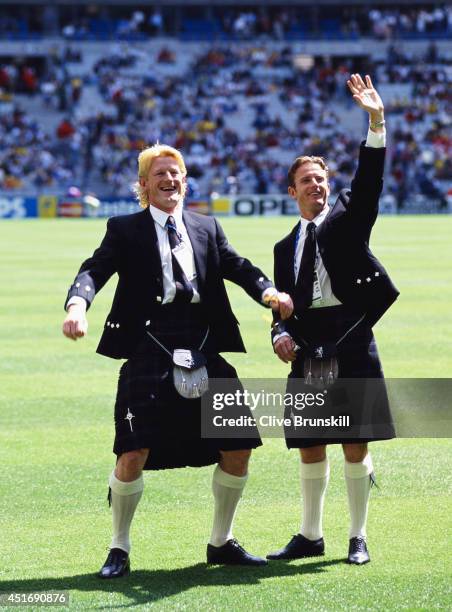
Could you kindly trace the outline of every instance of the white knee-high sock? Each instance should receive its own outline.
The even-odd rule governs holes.
[[[225,473],[218,464],[213,473],[212,488],[215,503],[213,524],[211,536],[209,542],[211,545],[219,547],[225,544],[228,540],[232,538],[232,526],[236,509],[242,494],[248,475],[240,477]]]
[[[112,521],[113,525],[113,535],[111,544],[111,548],[119,548],[129,553],[131,548],[129,536],[130,527],[134,514],[136,508],[142,495],[144,486],[142,474],[137,480],[129,482],[120,481],[115,475],[114,470],[110,477],[109,484],[111,491]]]
[[[309,540],[316,540],[323,537],[322,525],[323,507],[325,494],[329,479],[329,463],[327,458],[321,462],[311,463],[301,463],[301,478],[302,498],[303,512],[300,533]]]
[[[357,537],[361,537],[366,538],[366,525],[368,509],[368,503],[371,485],[371,480],[370,476],[373,472],[373,466],[370,454],[367,454],[363,461],[358,463],[352,463],[345,460],[344,466],[344,470],[347,487],[350,516],[350,538]]]

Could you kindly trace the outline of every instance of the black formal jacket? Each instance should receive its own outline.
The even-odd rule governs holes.
[[[72,296],[81,296],[86,300],[88,309],[95,295],[115,272],[119,278],[110,313],[107,317],[97,352],[113,358],[130,358],[145,333],[146,320],[151,320],[157,309],[162,308],[163,292],[162,267],[154,221],[149,210],[129,215],[109,218],[105,236],[93,255],[82,264],[78,274],[69,290],[65,305]],[[238,255],[229,244],[223,231],[216,219],[188,211],[183,211],[183,218],[193,248],[199,292],[207,323],[210,327],[209,348],[215,352],[246,352],[225,288],[224,278],[239,285],[255,300],[261,303],[262,292],[273,285],[263,273],[248,260]]]
[[[385,148],[376,148],[366,147],[363,142],[360,149],[359,164],[350,190],[345,189],[341,191],[335,203],[320,226],[316,228],[317,243],[325,267],[330,277],[333,294],[345,305],[349,305],[366,313],[366,321],[370,326],[374,325],[396,299],[399,293],[381,264],[372,253],[369,247],[371,231],[378,214],[378,203],[383,184]],[[300,225],[300,221],[288,235],[274,246],[274,280],[278,290],[289,293],[294,301],[295,313],[299,312],[295,290],[294,265],[296,236]]]

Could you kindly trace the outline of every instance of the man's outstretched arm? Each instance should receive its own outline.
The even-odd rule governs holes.
[[[270,307],[275,311],[279,312],[282,319],[287,319],[292,315],[293,309],[293,305],[292,300],[288,294],[279,292],[261,270],[255,266],[247,259],[240,256],[229,243],[219,223],[215,218],[216,234],[216,240],[218,251],[220,258],[220,266],[224,278],[233,282],[240,286],[255,300],[260,303]]]
[[[84,337],[87,333],[88,325],[86,314],[96,294],[117,270],[118,237],[114,227],[113,219],[109,219],[107,223],[107,231],[101,244],[92,256],[83,263],[75,279],[69,290],[64,306],[67,314],[63,322],[62,331],[65,336],[73,340]]]
[[[358,167],[351,186],[351,194],[346,206],[367,235],[374,223],[378,214],[378,204],[383,185],[384,162],[385,158],[386,135],[384,113],[384,104],[373,84],[370,76],[366,75],[365,82],[359,74],[352,74],[347,84],[357,105],[368,113],[369,119],[369,128],[366,140],[360,148]]]

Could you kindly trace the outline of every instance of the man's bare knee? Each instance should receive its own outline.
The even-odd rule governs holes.
[[[119,456],[115,470],[115,474],[118,479],[124,482],[129,482],[135,480],[140,476],[147,459],[149,453],[149,449],[138,449],[124,453]]]
[[[315,463],[323,461],[326,459],[326,445],[321,445],[308,448],[300,448],[301,460],[302,462],[307,464],[310,463]]]
[[[354,444],[343,444],[343,450],[345,458],[348,462],[353,463],[359,463],[363,461],[367,454],[367,443],[358,443]]]
[[[221,457],[219,464],[223,471],[229,474],[237,476],[246,476],[248,469],[248,464],[251,453],[251,449],[242,449],[244,450],[224,451],[220,451]]]

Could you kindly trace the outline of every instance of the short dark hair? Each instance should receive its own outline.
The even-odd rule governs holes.
[[[288,177],[288,187],[295,187],[295,174],[299,167],[307,163],[311,163],[318,164],[325,171],[328,179],[329,170],[327,165],[325,161],[322,157],[316,156],[300,156],[296,158],[289,169],[287,177]]]

